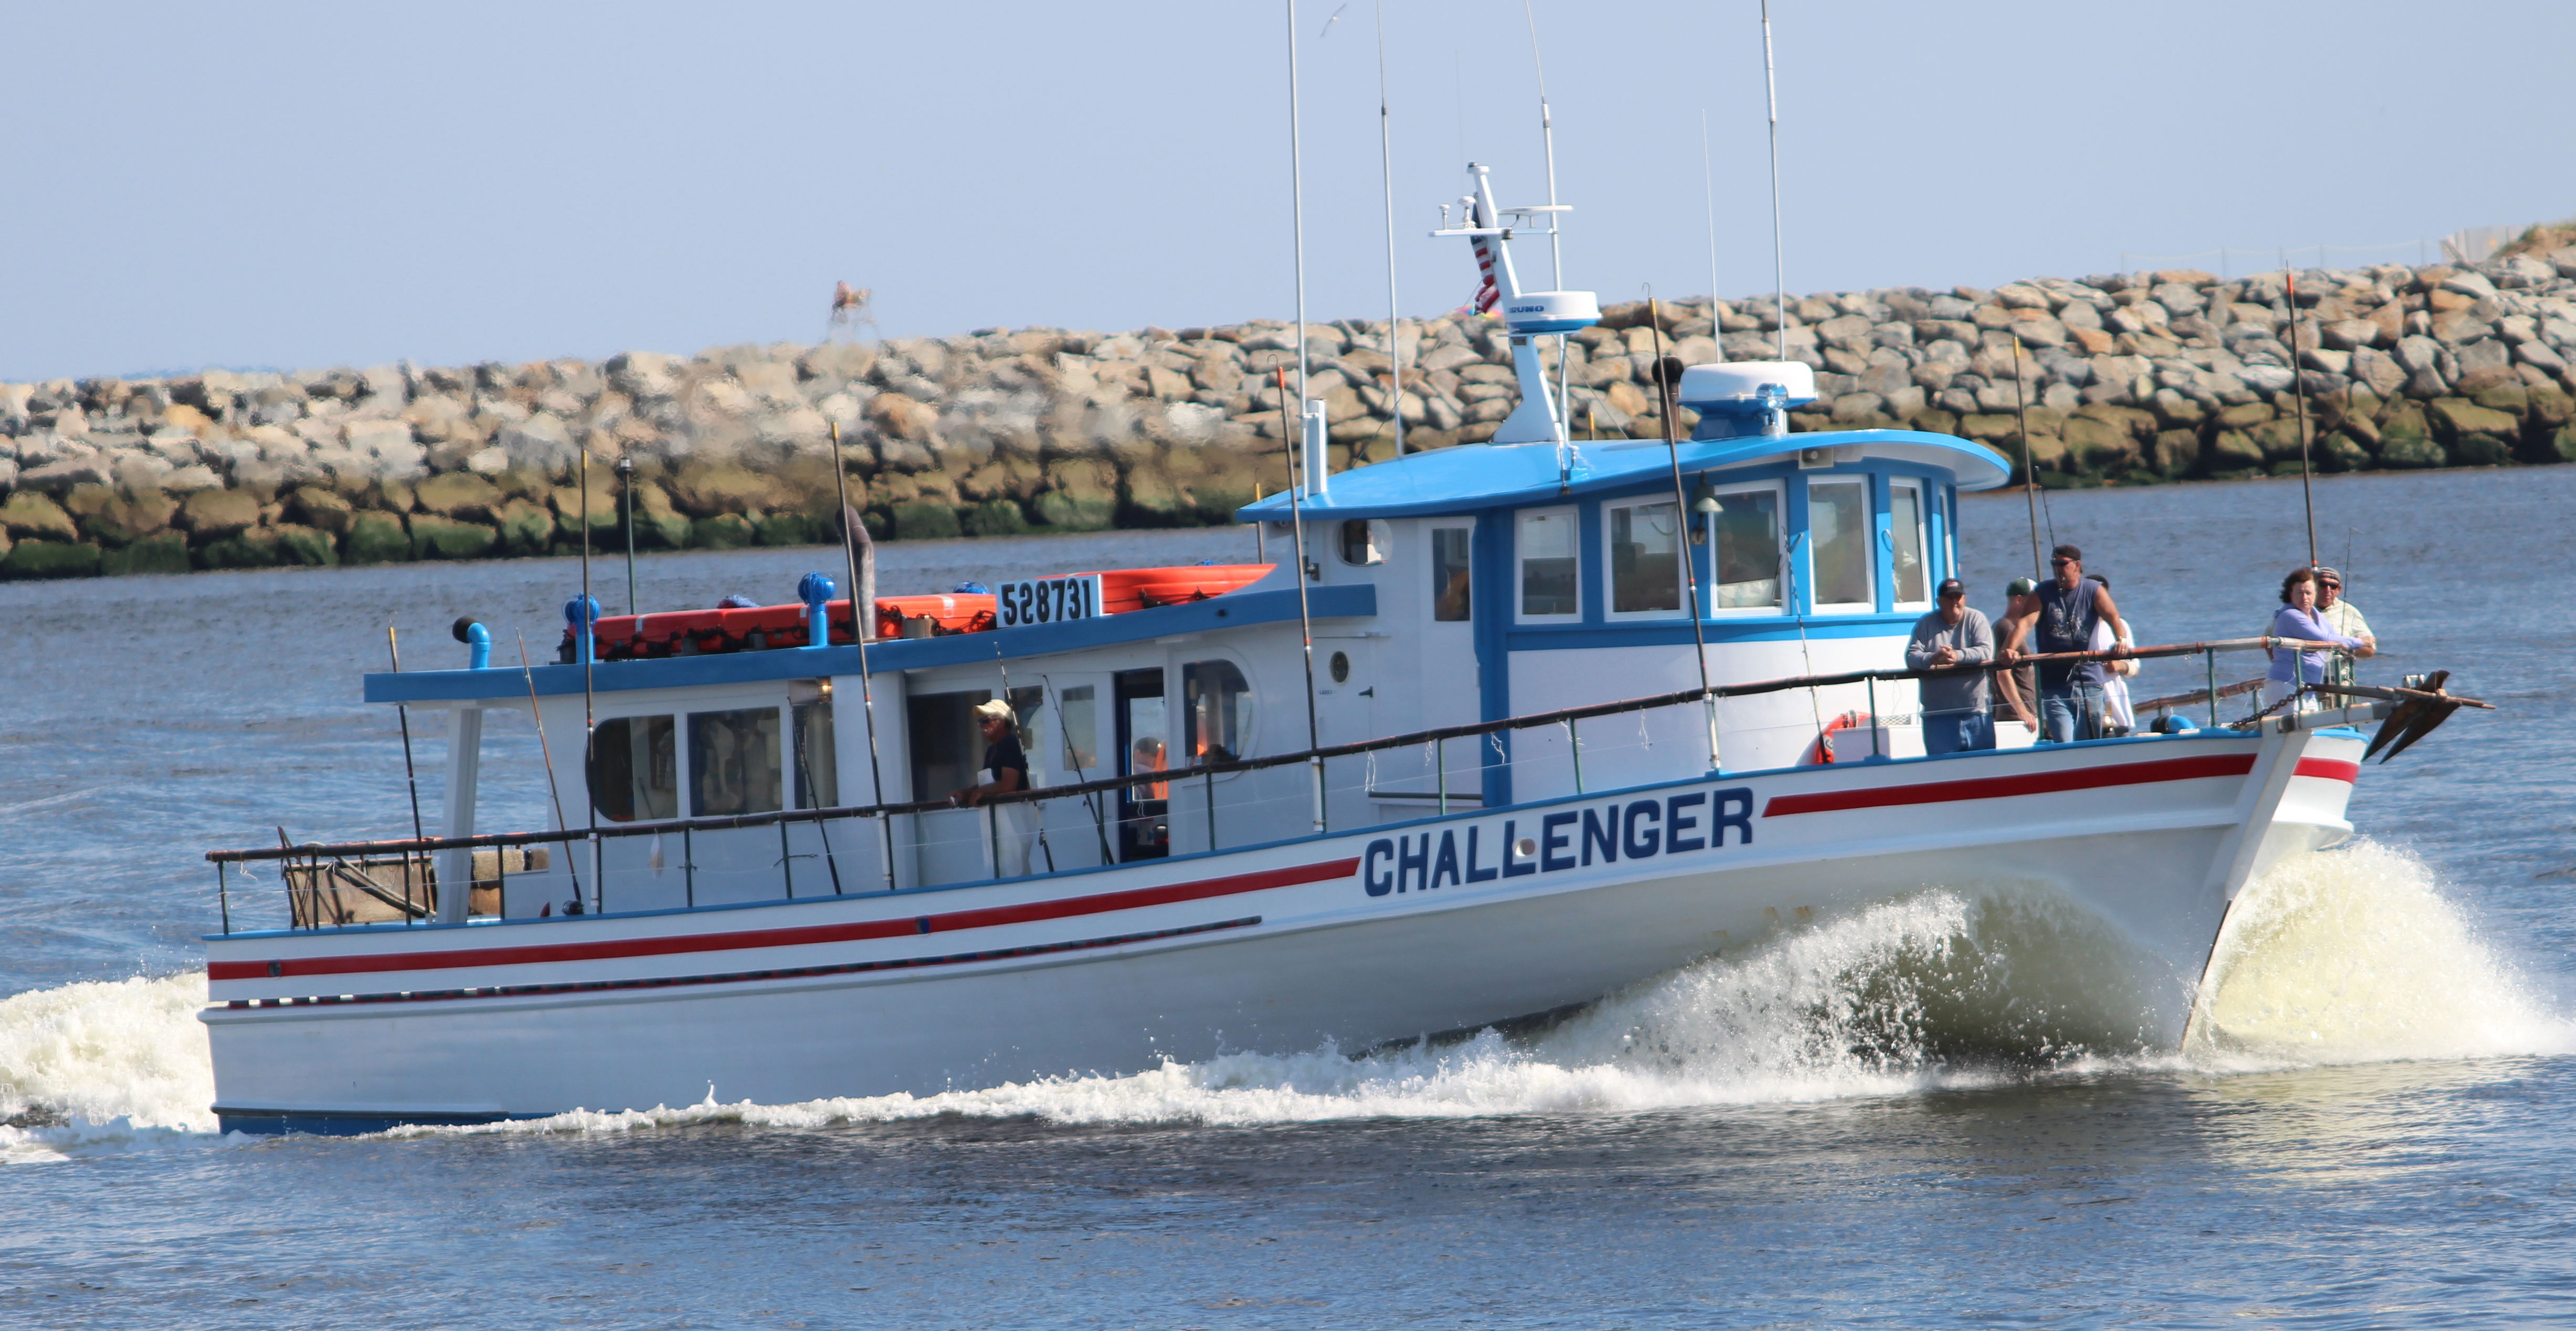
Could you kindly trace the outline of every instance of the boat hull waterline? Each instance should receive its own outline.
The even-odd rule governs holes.
[[[1050,877],[720,908],[427,928],[380,926],[209,937],[209,1030],[226,1130],[348,1132],[726,1100],[774,1103],[981,1088],[1051,1076],[1130,1073],[1233,1051],[1351,1050],[1576,1006],[1678,966],[1931,889],[2037,891],[2074,908],[2119,942],[2144,1040],[2179,1044],[2230,900],[2271,862],[2349,837],[2344,811],[2365,742],[2356,731],[2264,728],[1701,778]]]

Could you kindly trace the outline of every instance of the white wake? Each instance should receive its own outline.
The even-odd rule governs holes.
[[[1124,1076],[1066,1077],[934,1095],[833,1099],[786,1105],[715,1102],[623,1112],[584,1111],[487,1127],[401,1130],[414,1135],[614,1131],[720,1122],[785,1129],[954,1115],[1088,1123],[1268,1124],[1358,1119],[1612,1112],[1886,1096],[2117,1067],[2198,1075],[2328,1064],[2576,1051],[2576,1032],[2438,891],[2428,868],[2406,853],[2366,843],[2291,860],[2246,890],[2226,927],[2201,1019],[2179,1053],[2118,944],[2086,915],[2042,895],[1935,891],[1778,936],[1641,983],[1544,1030],[1366,1052],[1238,1053]],[[202,1026],[203,975],[68,985],[0,1000],[0,1120],[0,1161],[29,1161],[208,1140],[212,1083]]]

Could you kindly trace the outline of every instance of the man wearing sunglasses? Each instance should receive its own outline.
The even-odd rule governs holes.
[[[2325,684],[2347,685],[2355,682],[2355,660],[2375,655],[2375,638],[2361,612],[2342,596],[2342,578],[2338,571],[2329,566],[2320,566],[2316,571],[2318,586],[2317,616],[2329,629],[2360,641],[2361,645],[2353,654],[2335,653],[2327,657]]]
[[[2127,656],[2130,632],[2119,614],[2107,585],[2085,579],[2081,551],[2070,543],[2055,547],[2050,562],[2054,576],[2041,584],[2010,623],[2002,651],[2003,659],[2091,650],[2095,623],[2106,622],[2114,632],[2113,656]],[[2039,683],[2043,741],[2060,743],[2103,737],[2104,675],[2098,663],[2039,663]],[[2026,653],[2021,649],[2027,639],[2036,650]]]

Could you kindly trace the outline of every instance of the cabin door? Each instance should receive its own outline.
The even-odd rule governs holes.
[[[1376,642],[1359,638],[1319,638],[1314,642],[1316,714],[1320,743],[1327,746],[1378,738],[1383,734],[1377,719],[1378,684]],[[1388,765],[1394,754],[1328,760],[1326,776],[1327,824],[1335,829],[1377,822],[1366,787],[1383,784],[1395,773]]]
[[[1170,733],[1162,668],[1118,672],[1112,679],[1120,776],[1168,770]],[[1158,783],[1122,788],[1118,794],[1118,856],[1121,862],[1163,857],[1170,853],[1168,784]]]

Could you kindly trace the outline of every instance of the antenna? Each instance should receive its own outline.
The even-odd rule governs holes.
[[[1384,194],[1390,317],[1388,325],[1391,417],[1395,436],[1395,457],[1402,458],[1406,449],[1401,403],[1403,388],[1399,330],[1400,308],[1397,295],[1395,222],[1393,214],[1391,163],[1391,124],[1386,87],[1382,0],[1375,8],[1381,119],[1382,182]]]
[[[2299,363],[2298,330],[2299,312],[2296,293],[2296,271],[2288,270],[2285,263],[2286,301],[2288,308],[2288,343],[2295,396],[2294,400],[2300,445],[2301,474],[2311,570],[2319,566],[2313,498],[2304,372]]]
[[[1778,320],[1778,356],[1786,361],[1785,269],[1782,254],[1782,237],[1778,143],[1777,137],[1778,119],[1772,36],[1767,0],[1762,0],[1761,15],[1769,121],[1770,161],[1775,251],[1775,292]]]
[[[1716,292],[1719,288],[1717,240],[1714,221],[1713,180],[1710,164],[1709,136],[1706,111],[1703,107],[1699,115],[1702,135],[1704,191],[1711,276],[1710,292],[1712,317],[1715,313]]]
[[[1544,84],[1544,74],[1535,22],[1532,0],[1523,0],[1532,43],[1534,68],[1537,74],[1550,211],[1549,230],[1551,245],[1551,286],[1562,290],[1562,259],[1556,207],[1558,200],[1552,133],[1552,120]]]

